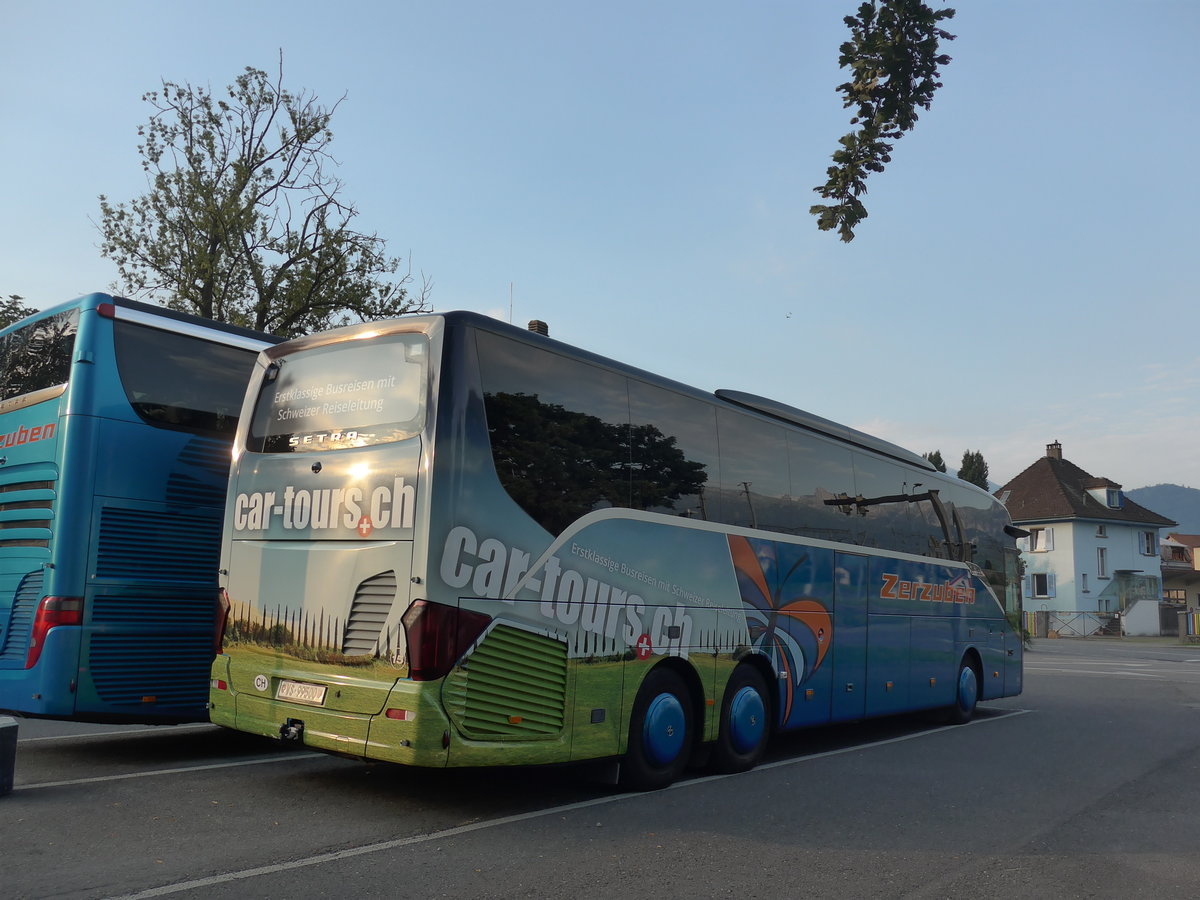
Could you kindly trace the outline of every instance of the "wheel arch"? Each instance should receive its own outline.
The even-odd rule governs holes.
[[[737,660],[734,668],[730,670],[729,675],[718,691],[717,704],[719,708],[730,680],[738,667],[744,665],[754,668],[762,678],[767,690],[765,699],[769,705],[767,720],[771,733],[778,731],[779,687],[779,677],[769,659],[763,653],[746,653]]]
[[[655,671],[668,670],[679,676],[687,689],[693,724],[691,742],[694,749],[702,742],[708,723],[706,696],[700,675],[694,666],[682,658],[673,656],[665,658],[642,672],[637,685],[627,693],[629,706],[623,718],[621,748],[622,753],[628,749],[630,720],[632,705],[645,680]]]
[[[969,665],[975,672],[976,680],[977,700],[983,700],[983,689],[984,685],[982,657],[977,648],[973,646],[969,646],[964,651],[960,660],[960,665],[963,664]]]

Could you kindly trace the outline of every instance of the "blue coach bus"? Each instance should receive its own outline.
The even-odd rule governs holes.
[[[213,656],[221,521],[230,463],[230,447],[246,386],[257,352],[276,339],[251,331],[104,294],[92,294],[32,315],[0,331],[0,709],[25,715],[93,721],[165,723],[205,719],[209,668]]]

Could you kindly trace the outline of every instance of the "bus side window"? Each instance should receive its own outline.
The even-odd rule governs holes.
[[[540,348],[481,332],[477,340],[488,430],[496,473],[508,493],[527,513],[552,534],[558,534],[578,518],[596,509],[630,506],[630,433],[626,378],[586,362],[571,359]]]
[[[7,400],[40,390],[66,383],[69,377],[71,358],[78,329],[79,309],[71,309],[21,327],[0,339],[0,401]]]
[[[632,507],[665,514],[711,521],[717,519],[719,502],[716,479],[718,467],[715,408],[708,403],[631,379],[629,388],[633,442]]]
[[[798,511],[791,501],[787,446],[783,428],[737,411],[722,409],[718,415],[721,467],[722,521],[728,524],[795,534],[799,525]]]

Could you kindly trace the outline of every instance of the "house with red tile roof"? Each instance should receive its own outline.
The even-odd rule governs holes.
[[[1023,604],[1026,612],[1046,612],[1049,631],[1082,636],[1118,626],[1124,634],[1160,634],[1158,607],[1162,597],[1159,530],[1178,524],[1126,498],[1120,483],[1094,476],[1064,458],[1059,441],[1047,445],[1046,454],[1000,488],[995,495],[1006,505],[1014,525],[1031,533],[1018,541],[1024,563]]]
[[[1164,596],[1166,600],[1180,607],[1192,610],[1200,609],[1200,542],[1200,535],[1169,533],[1161,542],[1161,564]]]

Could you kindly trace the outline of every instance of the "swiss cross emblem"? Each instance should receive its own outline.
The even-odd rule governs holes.
[[[360,536],[364,538],[369,537],[373,530],[373,526],[371,518],[367,515],[363,515],[360,519],[357,526],[357,531]]]
[[[638,639],[635,645],[637,659],[642,660],[648,659],[652,652],[652,644],[649,634],[643,633]]]

